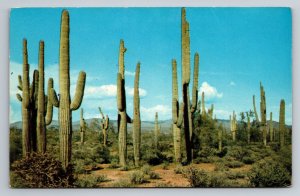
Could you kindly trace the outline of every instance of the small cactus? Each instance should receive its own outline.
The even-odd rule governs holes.
[[[236,141],[236,138],[237,124],[235,111],[233,111],[232,119],[230,114],[231,131],[232,135],[232,140],[235,141]]]
[[[159,144],[159,140],[160,130],[158,122],[158,114],[156,111],[155,115],[155,119],[154,132],[154,140],[155,148],[158,149]]]
[[[283,148],[285,144],[285,134],[286,130],[285,123],[285,101],[282,99],[280,102],[280,108],[279,125],[279,132],[280,144],[280,148]]]
[[[251,131],[250,133],[251,129],[250,116],[248,112],[246,112],[247,120],[247,129],[246,127],[247,133],[247,143],[250,144]]]
[[[86,124],[86,122],[84,118],[83,117],[83,108],[81,108],[80,117],[80,132],[81,144],[83,145],[85,140]]]
[[[103,145],[106,146],[107,144],[107,139],[109,124],[109,119],[108,115],[104,116],[104,115],[100,107],[98,108],[101,115],[102,116],[101,125],[103,137]]]

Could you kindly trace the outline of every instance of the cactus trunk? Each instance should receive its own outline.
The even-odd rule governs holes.
[[[279,134],[280,144],[280,148],[283,148],[285,144],[285,134],[286,130],[285,123],[285,101],[282,99],[280,103],[280,108],[279,125]]]
[[[250,144],[250,142],[251,132],[250,134],[251,128],[250,117],[248,113],[247,114],[247,143]]]
[[[86,124],[86,123],[83,117],[83,108],[81,108],[80,117],[80,131],[81,143],[83,146],[85,139]]]
[[[261,129],[263,136],[263,143],[265,147],[267,144],[267,129],[266,122],[267,124],[266,119],[266,103],[265,92],[263,87],[261,83],[260,84],[260,92],[261,100],[260,104],[261,118]]]
[[[230,118],[231,127],[232,139],[234,141],[236,141],[236,138],[237,124],[235,111],[233,111],[232,119],[230,115]]]
[[[155,115],[155,119],[154,134],[154,139],[155,149],[158,150],[159,140],[159,131],[160,133],[158,122],[158,114],[156,111]]]
[[[140,110],[140,104],[139,89],[139,85],[140,67],[140,63],[138,63],[136,67],[135,75],[134,88],[134,96],[133,100],[134,104],[133,128],[133,142],[134,158],[135,166],[137,166],[137,168],[140,164],[140,155],[141,137],[141,129]]]
[[[255,95],[253,95],[253,106],[254,110],[255,118],[258,123],[260,122],[259,119],[258,114],[256,108],[255,99]]]

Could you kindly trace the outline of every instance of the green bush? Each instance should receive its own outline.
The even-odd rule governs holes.
[[[291,183],[291,176],[290,176],[288,171],[284,166],[284,165],[277,161],[271,158],[266,158],[254,164],[253,165],[248,175],[250,181],[253,187],[285,187],[290,185]]]
[[[176,165],[175,169],[174,170],[175,174],[183,174],[184,170],[182,166],[180,165]]]
[[[10,176],[12,177],[10,180],[12,187],[25,188],[54,188],[73,187],[74,185],[73,168],[72,164],[65,172],[60,161],[58,161],[49,155],[47,154],[34,154],[29,157],[16,161],[13,163],[11,168],[13,175]],[[15,181],[18,184],[14,184]]]
[[[184,178],[185,176],[188,180],[192,188],[193,187],[209,187],[209,177],[208,173],[203,170],[199,170],[195,168],[191,167],[189,167],[185,170],[184,174]]]
[[[151,170],[148,174],[150,179],[160,179],[160,178],[159,174],[152,171]]]
[[[141,184],[147,181],[146,180],[144,173],[141,171],[135,171],[131,173],[130,176],[130,182],[133,184]]]
[[[142,166],[141,170],[144,174],[148,175],[151,171],[151,169],[149,165],[147,164],[146,164]]]
[[[112,187],[122,188],[126,188],[133,187],[133,184],[130,183],[130,181],[123,179],[122,179],[118,181],[113,184]]]
[[[84,175],[84,176],[76,180],[75,185],[78,188],[94,188],[99,187],[99,183],[108,181],[107,176],[105,175],[96,176],[94,175]]]

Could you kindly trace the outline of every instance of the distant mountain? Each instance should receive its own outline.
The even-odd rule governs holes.
[[[159,121],[159,125],[161,128],[161,132],[171,132],[172,121],[171,119],[169,120]],[[154,129],[154,121],[142,121],[141,124],[142,131],[153,131]],[[94,123],[98,125],[100,125],[100,119],[98,118],[92,118],[90,119],[85,119],[88,126],[92,125]],[[218,119],[218,123],[220,123],[228,130],[230,130],[230,120]],[[22,121],[19,121],[11,124],[10,125],[11,128],[22,129]],[[50,128],[58,129],[59,124],[57,120],[53,120],[51,124],[47,127]],[[78,131],[80,126],[80,121],[74,121],[72,125],[74,131]],[[117,128],[117,120],[110,120],[110,122],[113,126],[116,131]],[[273,127],[278,129],[279,127],[279,123],[275,121],[273,121]],[[132,124],[128,124],[128,131],[132,131]],[[286,127],[291,128],[293,127],[289,125]]]

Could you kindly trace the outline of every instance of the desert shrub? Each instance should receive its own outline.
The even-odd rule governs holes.
[[[105,175],[96,176],[94,175],[86,175],[82,176],[83,177],[77,179],[75,183],[75,186],[79,188],[94,188],[99,187],[99,183],[108,181],[107,176]]]
[[[266,158],[252,165],[252,167],[249,173],[248,174],[249,179],[253,187],[285,187],[290,185],[291,183],[291,176],[290,176],[288,171],[284,166],[283,164],[271,158]]]
[[[129,169],[130,168],[126,165],[122,167],[119,169],[122,171],[128,171]]]
[[[75,162],[74,167],[74,173],[78,174],[82,174],[86,173],[85,164],[84,166],[84,161],[83,160],[79,160]]]
[[[158,165],[165,161],[166,159],[166,158],[162,153],[162,152],[155,149],[147,148],[149,149],[145,149],[147,150],[141,152],[142,156],[142,159],[150,165]]]
[[[160,178],[159,174],[152,171],[151,170],[148,174],[150,179],[160,179]]]
[[[209,177],[208,173],[203,170],[199,170],[195,168],[191,167],[188,167],[185,171],[183,176],[187,178],[189,182],[192,187],[209,187]]]
[[[10,160],[10,164],[19,159],[22,157],[22,145],[21,134],[21,130],[13,129],[11,129],[10,132],[10,147],[9,151],[10,157],[9,155]]]
[[[167,170],[168,170],[169,164],[169,162],[165,161],[164,160],[162,167],[162,169]]]
[[[227,179],[224,173],[222,172],[212,172],[214,173],[210,173],[209,178],[209,187],[227,187]]]
[[[238,168],[243,166],[244,164],[244,163],[239,161],[233,160],[232,161],[228,161],[225,163],[225,167],[226,166],[230,168]]]
[[[217,152],[216,153],[217,156],[221,158],[225,156],[226,155],[228,151],[227,147],[223,147],[225,148],[222,148],[222,150]]]
[[[215,165],[214,171],[228,171],[229,169],[230,168],[226,166],[225,163],[221,162],[216,162]]]
[[[73,187],[74,182],[73,171],[74,170],[72,165],[65,171],[62,166],[61,162],[55,159],[47,154],[34,154],[29,157],[16,161],[13,163],[11,168],[13,173],[11,181],[11,186],[14,187],[14,181],[18,182],[22,182],[22,184],[16,184],[20,188],[54,188],[69,187]]]
[[[287,170],[288,170],[291,175],[292,173],[292,151],[291,146],[286,146],[284,147],[280,150],[278,151],[278,155],[276,160],[282,163]]]
[[[148,175],[151,171],[151,169],[149,165],[147,164],[146,164],[142,166],[141,170],[144,174]]]
[[[113,169],[119,168],[120,166],[116,163],[111,163],[108,168]]]
[[[246,173],[243,173],[239,171],[230,171],[229,173],[229,171],[225,173],[228,179],[232,180],[244,178],[246,177]]]
[[[249,154],[247,150],[240,146],[233,146],[229,151],[227,154],[227,156],[232,157],[239,161],[242,161],[243,157],[247,156]]]
[[[112,185],[113,187],[122,188],[126,188],[133,187],[133,184],[129,183],[131,182],[125,179],[120,179],[122,180],[119,180]]]
[[[130,182],[133,184],[141,184],[147,181],[146,180],[144,173],[140,171],[135,171],[131,173],[130,176]]]
[[[175,169],[174,170],[175,174],[182,174],[184,169],[183,168],[181,165],[176,165]]]

